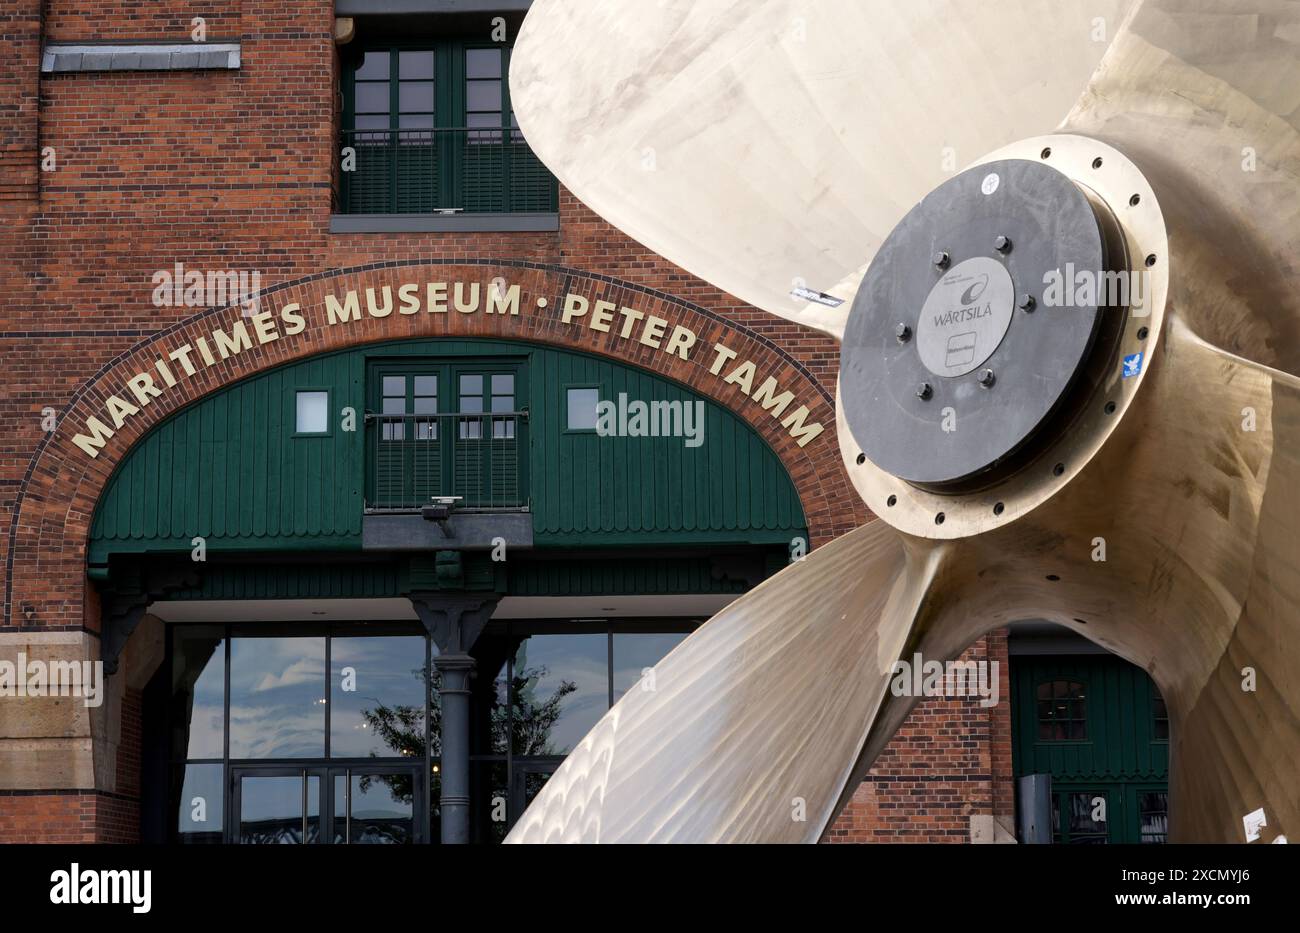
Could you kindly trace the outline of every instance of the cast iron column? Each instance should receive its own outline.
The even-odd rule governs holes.
[[[413,606],[440,651],[433,664],[441,675],[439,693],[441,704],[441,842],[445,844],[467,844],[470,840],[470,680],[476,663],[468,653],[496,607],[500,596],[420,592],[410,594]]]

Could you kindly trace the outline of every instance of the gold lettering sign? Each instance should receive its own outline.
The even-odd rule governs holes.
[[[734,386],[780,424],[801,448],[824,432],[822,423],[810,420],[808,407],[797,402],[792,391],[782,386],[775,375],[761,374],[755,362],[740,357],[723,343],[703,344],[692,329],[653,314],[572,293],[566,294],[559,308],[547,311],[547,299],[539,297],[530,303],[518,285],[502,285],[499,280],[491,283],[467,282],[419,282],[354,289],[342,294],[326,294],[316,312],[328,327],[344,327],[364,319],[421,314],[458,315],[485,314],[518,317],[523,306],[537,307],[539,313],[556,314],[563,325],[606,333],[684,360],[699,359],[724,386]],[[106,398],[101,415],[89,416],[72,441],[91,458],[131,419],[167,391],[204,369],[258,346],[304,333],[308,321],[298,302],[277,309],[240,317],[156,359],[153,366],[129,378],[122,389]]]

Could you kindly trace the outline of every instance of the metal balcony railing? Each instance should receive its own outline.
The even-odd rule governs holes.
[[[354,163],[346,159],[340,177],[340,212],[345,214],[440,213],[555,213],[558,208],[558,182],[531,150],[518,129],[448,128],[342,131],[342,146],[354,151]]]
[[[432,497],[458,496],[457,510],[521,510],[528,506],[528,494],[522,479],[527,449],[523,441],[528,417],[527,410],[507,412],[385,415],[366,413],[369,466],[366,491],[366,512],[413,512],[430,503]]]

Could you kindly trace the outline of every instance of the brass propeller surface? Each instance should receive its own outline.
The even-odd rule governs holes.
[[[716,285],[779,315],[843,334],[824,310],[790,310],[778,278],[803,267],[827,277],[858,267],[933,180],[913,165],[929,157],[944,114],[927,94],[942,85],[978,101],[1008,74],[969,66],[993,57],[1004,15],[1028,48],[1049,47],[1070,64],[1045,71],[1047,87],[1016,103],[986,98],[988,119],[971,121],[975,160],[1044,159],[1096,198],[1121,232],[1128,271],[1148,276],[1145,300],[1115,310],[1115,343],[1096,350],[1074,400],[1026,463],[975,491],[943,494],[909,485],[862,460],[840,404],[838,434],[847,472],[879,520],[818,549],[721,611],[655,667],[653,682],[629,691],[564,762],[518,822],[506,841],[817,841],[918,700],[887,689],[896,660],[914,655],[948,661],[989,630],[1023,619],[1061,623],[1148,670],[1167,701],[1171,723],[1171,841],[1243,841],[1242,816],[1263,808],[1267,840],[1300,830],[1300,528],[1300,132],[1300,4],[1286,0],[1146,0],[1105,23],[1111,38],[1090,81],[1078,72],[1089,27],[1069,7],[1049,17],[1037,2],[981,6],[978,23],[967,4],[764,4],[700,3],[568,5],[539,0],[524,24],[512,67],[512,90],[529,143],[575,194],[624,230]],[[748,52],[772,45],[771,30],[802,14],[818,25],[843,17],[817,59],[788,55],[775,86]],[[852,165],[839,158],[856,131],[894,119],[888,151],[867,147]],[[771,162],[772,191],[762,198],[763,159],[797,146],[805,160],[790,178]],[[639,176],[620,168],[623,158],[657,138],[663,148],[654,170]],[[815,102],[820,128],[805,141],[788,129]],[[604,49],[613,34],[633,37],[630,46],[575,59],[556,48]],[[964,43],[962,80],[944,70],[949,41]],[[732,141],[702,124],[733,107]],[[1121,374],[1120,358],[1140,350],[1145,364],[1131,379]],[[593,93],[602,67],[613,80],[603,94]],[[667,210],[693,204],[690,224]],[[1039,107],[1047,100],[1065,101],[1049,118]],[[1058,134],[1041,134],[1068,111]]]
[[[991,149],[1052,128],[1066,112],[1105,51],[1097,21],[1115,23],[1130,0],[1035,0],[991,4],[984,0],[818,0],[712,0],[696,3],[538,1],[520,30],[511,64],[511,97],[522,129],[532,148],[582,201],[628,235],[705,280],[764,310],[839,337],[854,292],[877,245],[910,206],[953,171]],[[799,286],[846,300],[835,308],[791,294]],[[1040,41],[1007,41],[1022,34],[1028,21],[1045,28]]]

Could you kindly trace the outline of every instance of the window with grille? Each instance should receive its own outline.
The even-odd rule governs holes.
[[[521,368],[517,362],[474,361],[454,362],[434,361],[381,363],[372,368],[368,424],[367,509],[382,511],[413,511],[436,497],[456,497],[458,509],[516,509],[527,504],[525,413],[520,395],[522,387]]]
[[[345,213],[555,213],[558,200],[557,182],[524,141],[511,105],[507,77],[511,50],[507,44],[441,39],[420,45],[371,47],[352,54],[344,69],[343,151],[353,154],[340,173],[340,210]]]
[[[1037,690],[1038,739],[1042,741],[1081,741],[1087,739],[1086,690],[1085,685],[1079,682],[1064,680],[1057,680],[1039,684]]]

